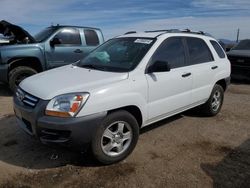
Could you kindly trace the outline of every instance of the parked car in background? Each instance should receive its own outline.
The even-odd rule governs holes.
[[[20,27],[5,21],[0,21],[0,34],[9,38],[9,42],[0,45],[0,82],[8,83],[10,88],[14,90],[19,83],[25,78],[37,73],[53,68],[73,63],[84,58],[88,53],[104,42],[104,38],[100,29],[87,27],[69,26],[58,25],[49,27],[43,30],[33,37],[26,31]]]
[[[250,80],[250,39],[246,39],[239,42],[239,44],[237,45],[228,52],[227,51],[227,55],[231,63],[231,71],[232,69],[231,77],[234,79],[246,80]]]
[[[79,150],[83,149],[85,144],[89,144],[96,159],[103,163],[108,164],[120,161],[127,157],[133,150],[137,143],[140,128],[189,109],[199,106],[201,113],[208,116],[215,116],[222,107],[224,94],[230,79],[230,64],[224,51],[215,39],[206,35],[202,32],[181,31],[177,30],[168,30],[126,34],[110,40],[94,50],[80,62],[41,73],[26,79],[21,82],[14,97],[14,108],[19,126],[29,134],[38,138],[44,143],[58,143],[77,146]]]

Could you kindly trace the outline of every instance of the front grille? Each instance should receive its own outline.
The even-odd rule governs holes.
[[[33,108],[36,106],[39,101],[39,98],[36,97],[26,92],[19,88],[18,88],[16,92],[16,95],[17,99],[25,105],[29,106]]]

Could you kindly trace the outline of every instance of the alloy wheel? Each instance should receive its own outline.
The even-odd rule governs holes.
[[[111,124],[104,130],[101,141],[101,146],[102,150],[105,154],[109,156],[114,157],[118,156],[125,152],[129,147],[131,143],[133,135],[131,126],[126,122],[122,121],[118,121]]]
[[[215,112],[220,108],[221,102],[221,94],[218,90],[216,91],[215,92],[212,98],[212,103],[211,103],[213,111],[215,111]]]

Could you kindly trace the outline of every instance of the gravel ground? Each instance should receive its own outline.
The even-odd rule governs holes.
[[[21,131],[16,124],[12,108],[12,99],[8,91],[2,86],[0,86],[0,187],[88,187],[166,187],[250,187],[250,85],[246,84],[232,84],[229,88],[225,95],[225,101],[221,112],[215,117],[209,118],[199,117],[199,115],[193,112],[186,112],[167,119],[152,125],[142,130],[138,144],[134,151],[125,161],[109,166],[102,166],[93,161],[90,155],[76,153],[65,148],[46,146],[31,138]]]

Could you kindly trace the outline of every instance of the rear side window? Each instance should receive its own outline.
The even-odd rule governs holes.
[[[198,38],[186,37],[187,44],[190,58],[190,63],[191,65],[203,63],[210,62],[214,60],[210,50],[206,43],[202,39]]]
[[[97,34],[95,30],[85,29],[84,31],[86,43],[87,46],[95,46],[99,45],[99,39]]]
[[[168,62],[171,68],[176,68],[180,67],[185,66],[185,54],[182,38],[178,37],[173,37],[165,40],[158,48],[154,54],[152,58],[152,62],[159,61],[164,61]]]
[[[61,40],[61,44],[64,45],[81,45],[81,43],[80,34],[78,29],[70,28],[66,28],[64,29],[57,34],[56,34],[55,38],[57,38]]]
[[[220,58],[225,58],[225,54],[223,49],[222,48],[216,41],[210,40],[210,42],[214,48]]]

